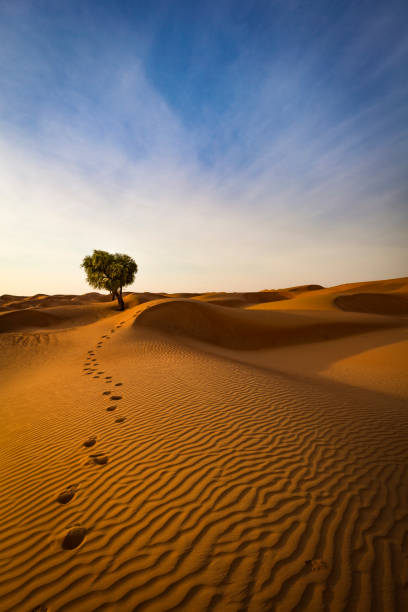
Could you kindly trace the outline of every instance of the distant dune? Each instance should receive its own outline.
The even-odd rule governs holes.
[[[243,307],[254,304],[276,301],[287,299],[291,296],[278,291],[271,290],[271,291],[250,292],[238,293],[207,293],[198,295],[193,298],[198,301],[217,305],[233,307]]]
[[[284,289],[280,291],[286,292],[297,293],[301,293],[309,291],[314,291],[324,289],[324,287],[320,285],[316,284],[311,284],[307,285],[303,285],[291,287]]]
[[[54,306],[73,305],[84,304],[98,302],[109,302],[111,297],[94,292],[81,295],[53,295],[37,294],[31,297],[15,296],[4,295],[0,297],[0,312],[7,310],[13,310],[29,308],[46,308]]]
[[[407,521],[408,453],[408,278],[326,287],[314,285],[256,292],[184,293],[126,293],[124,312],[102,294],[14,296],[0,296],[0,486],[0,609],[8,612],[135,611],[203,610],[220,611],[404,611],[408,609]]]

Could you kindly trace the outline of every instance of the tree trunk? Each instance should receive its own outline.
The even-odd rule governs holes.
[[[116,292],[116,297],[118,301],[119,309],[123,311],[125,308],[124,301],[122,295],[122,289],[120,289],[119,292]]]
[[[110,295],[111,295],[111,301],[114,301],[115,299],[115,295],[112,291]]]

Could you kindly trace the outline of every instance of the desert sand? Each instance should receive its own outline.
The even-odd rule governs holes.
[[[249,293],[163,294],[127,294],[125,312],[118,312],[108,297],[93,293],[80,296],[4,296],[0,297],[1,397],[0,424],[0,612],[84,612],[173,611],[408,611],[408,278],[324,288],[310,285]]]

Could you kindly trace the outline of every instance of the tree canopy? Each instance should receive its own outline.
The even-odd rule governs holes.
[[[106,290],[111,293],[113,299],[117,298],[120,310],[124,310],[124,303],[122,295],[122,288],[133,283],[138,269],[135,261],[128,255],[117,253],[113,254],[100,250],[94,250],[92,255],[85,256],[81,265],[84,269],[87,277],[87,281],[93,288]]]

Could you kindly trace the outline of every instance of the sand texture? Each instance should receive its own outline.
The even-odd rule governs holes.
[[[105,296],[1,296],[0,301],[0,456],[0,612],[58,612],[265,611],[379,612],[408,610],[408,282],[407,278],[322,288],[318,284],[252,293],[162,294],[128,294],[123,314]]]

